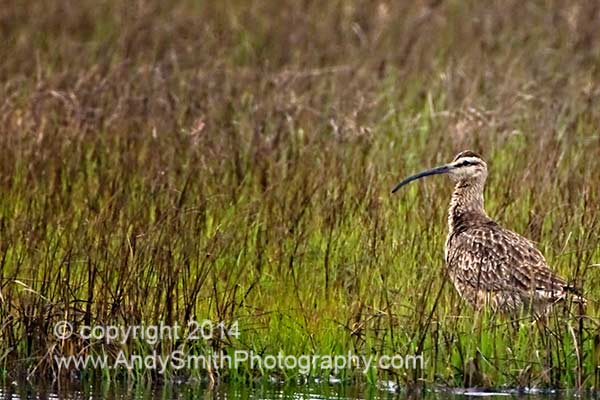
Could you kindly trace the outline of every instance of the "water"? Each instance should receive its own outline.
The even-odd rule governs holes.
[[[112,384],[81,387],[74,386],[64,387],[49,387],[13,384],[5,387],[0,387],[0,399],[122,399],[126,400],[141,399],[163,399],[167,400],[180,399],[301,399],[402,399],[411,400],[415,399],[440,400],[476,400],[480,398],[506,400],[513,398],[525,398],[531,400],[579,399],[583,397],[570,392],[541,392],[533,390],[525,391],[502,391],[498,392],[467,390],[428,390],[410,393],[385,384],[379,388],[335,385],[309,385],[289,387],[275,386],[261,386],[253,388],[236,385],[220,385],[216,388],[211,389],[204,385],[183,384],[179,385],[147,386],[135,386],[129,387]]]

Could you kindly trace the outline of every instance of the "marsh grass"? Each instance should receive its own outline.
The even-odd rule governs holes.
[[[248,370],[168,372],[164,377],[148,370],[59,371],[51,358],[55,355],[168,352],[180,348],[195,354],[242,349],[262,354],[424,354],[424,369],[341,373],[345,381],[393,380],[403,385],[598,387],[599,338],[597,316],[600,251],[599,194],[600,170],[599,45],[595,21],[599,12],[594,2],[375,2],[205,2],[84,2],[5,3],[0,12],[1,54],[0,73],[0,364],[4,378],[100,377],[105,380],[166,380],[192,377],[249,382],[260,376],[292,381],[301,378],[296,372]],[[585,320],[576,319],[573,310],[557,310],[546,325],[475,312],[461,302],[443,273],[445,214],[452,185],[441,177],[417,184],[392,197],[389,191],[395,182],[409,173],[447,161],[465,147],[482,152],[491,168],[486,194],[487,211],[505,225],[537,242],[553,269],[582,288],[590,303]],[[54,323],[64,319],[79,325],[185,324],[189,319],[239,322],[241,336],[202,342],[164,341],[152,346],[142,341],[108,345],[79,339],[59,340],[53,334]]]

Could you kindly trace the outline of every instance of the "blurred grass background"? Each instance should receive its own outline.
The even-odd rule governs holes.
[[[595,1],[253,1],[52,1],[23,3],[9,0],[0,7],[0,362],[6,380],[22,374],[39,377],[66,376],[53,365],[52,355],[153,351],[143,341],[114,347],[77,339],[57,340],[52,326],[62,319],[81,325],[184,323],[191,318],[240,323],[241,337],[198,343],[160,342],[155,348],[162,353],[181,347],[193,352],[245,349],[264,354],[347,354],[423,354],[427,362],[423,370],[370,371],[367,382],[392,379],[402,384],[431,383],[455,386],[598,386],[600,347],[595,310],[599,281],[600,84],[599,4]],[[563,312],[547,327],[486,315],[476,329],[473,310],[462,303],[444,277],[443,258],[447,204],[452,187],[444,178],[431,179],[392,197],[388,191],[403,176],[447,161],[464,148],[481,152],[491,168],[486,197],[488,213],[501,223],[537,242],[554,270],[582,287],[592,303],[583,327]],[[250,380],[257,371],[221,371],[221,379]],[[156,380],[152,371],[135,370],[121,374]],[[279,372],[283,380],[297,379],[293,372]],[[348,373],[346,380],[364,380],[360,373]]]

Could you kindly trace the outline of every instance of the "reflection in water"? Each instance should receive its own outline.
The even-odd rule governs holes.
[[[268,386],[260,385],[253,388],[239,385],[221,385],[213,390],[202,384],[192,384],[149,386],[136,385],[131,387],[115,385],[101,384],[82,387],[52,387],[16,385],[0,387],[0,399],[84,399],[88,400],[97,399],[121,399],[125,400],[142,399],[162,399],[166,400],[179,399],[313,399],[395,399],[464,400],[475,399],[479,397],[504,399],[513,398],[525,398],[531,400],[582,399],[573,393],[548,392],[544,393],[533,391],[508,391],[498,392],[467,390],[445,390],[433,391],[429,390],[410,393],[403,391],[396,393],[384,385],[379,389],[367,386],[319,385],[291,386]]]

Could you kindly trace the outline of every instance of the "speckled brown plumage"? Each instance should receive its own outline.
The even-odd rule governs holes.
[[[575,289],[549,268],[542,254],[530,240],[502,227],[488,217],[484,209],[483,191],[487,175],[487,166],[481,157],[470,151],[459,153],[452,162],[444,166],[429,170],[408,178],[395,187],[394,192],[407,183],[425,176],[444,173],[449,175],[455,184],[448,214],[448,234],[445,245],[445,259],[449,275],[456,289],[462,298],[478,309],[487,304],[497,311],[505,313],[516,314],[522,310],[531,312],[537,316],[545,314],[552,305],[570,297],[575,302],[586,302]]]

